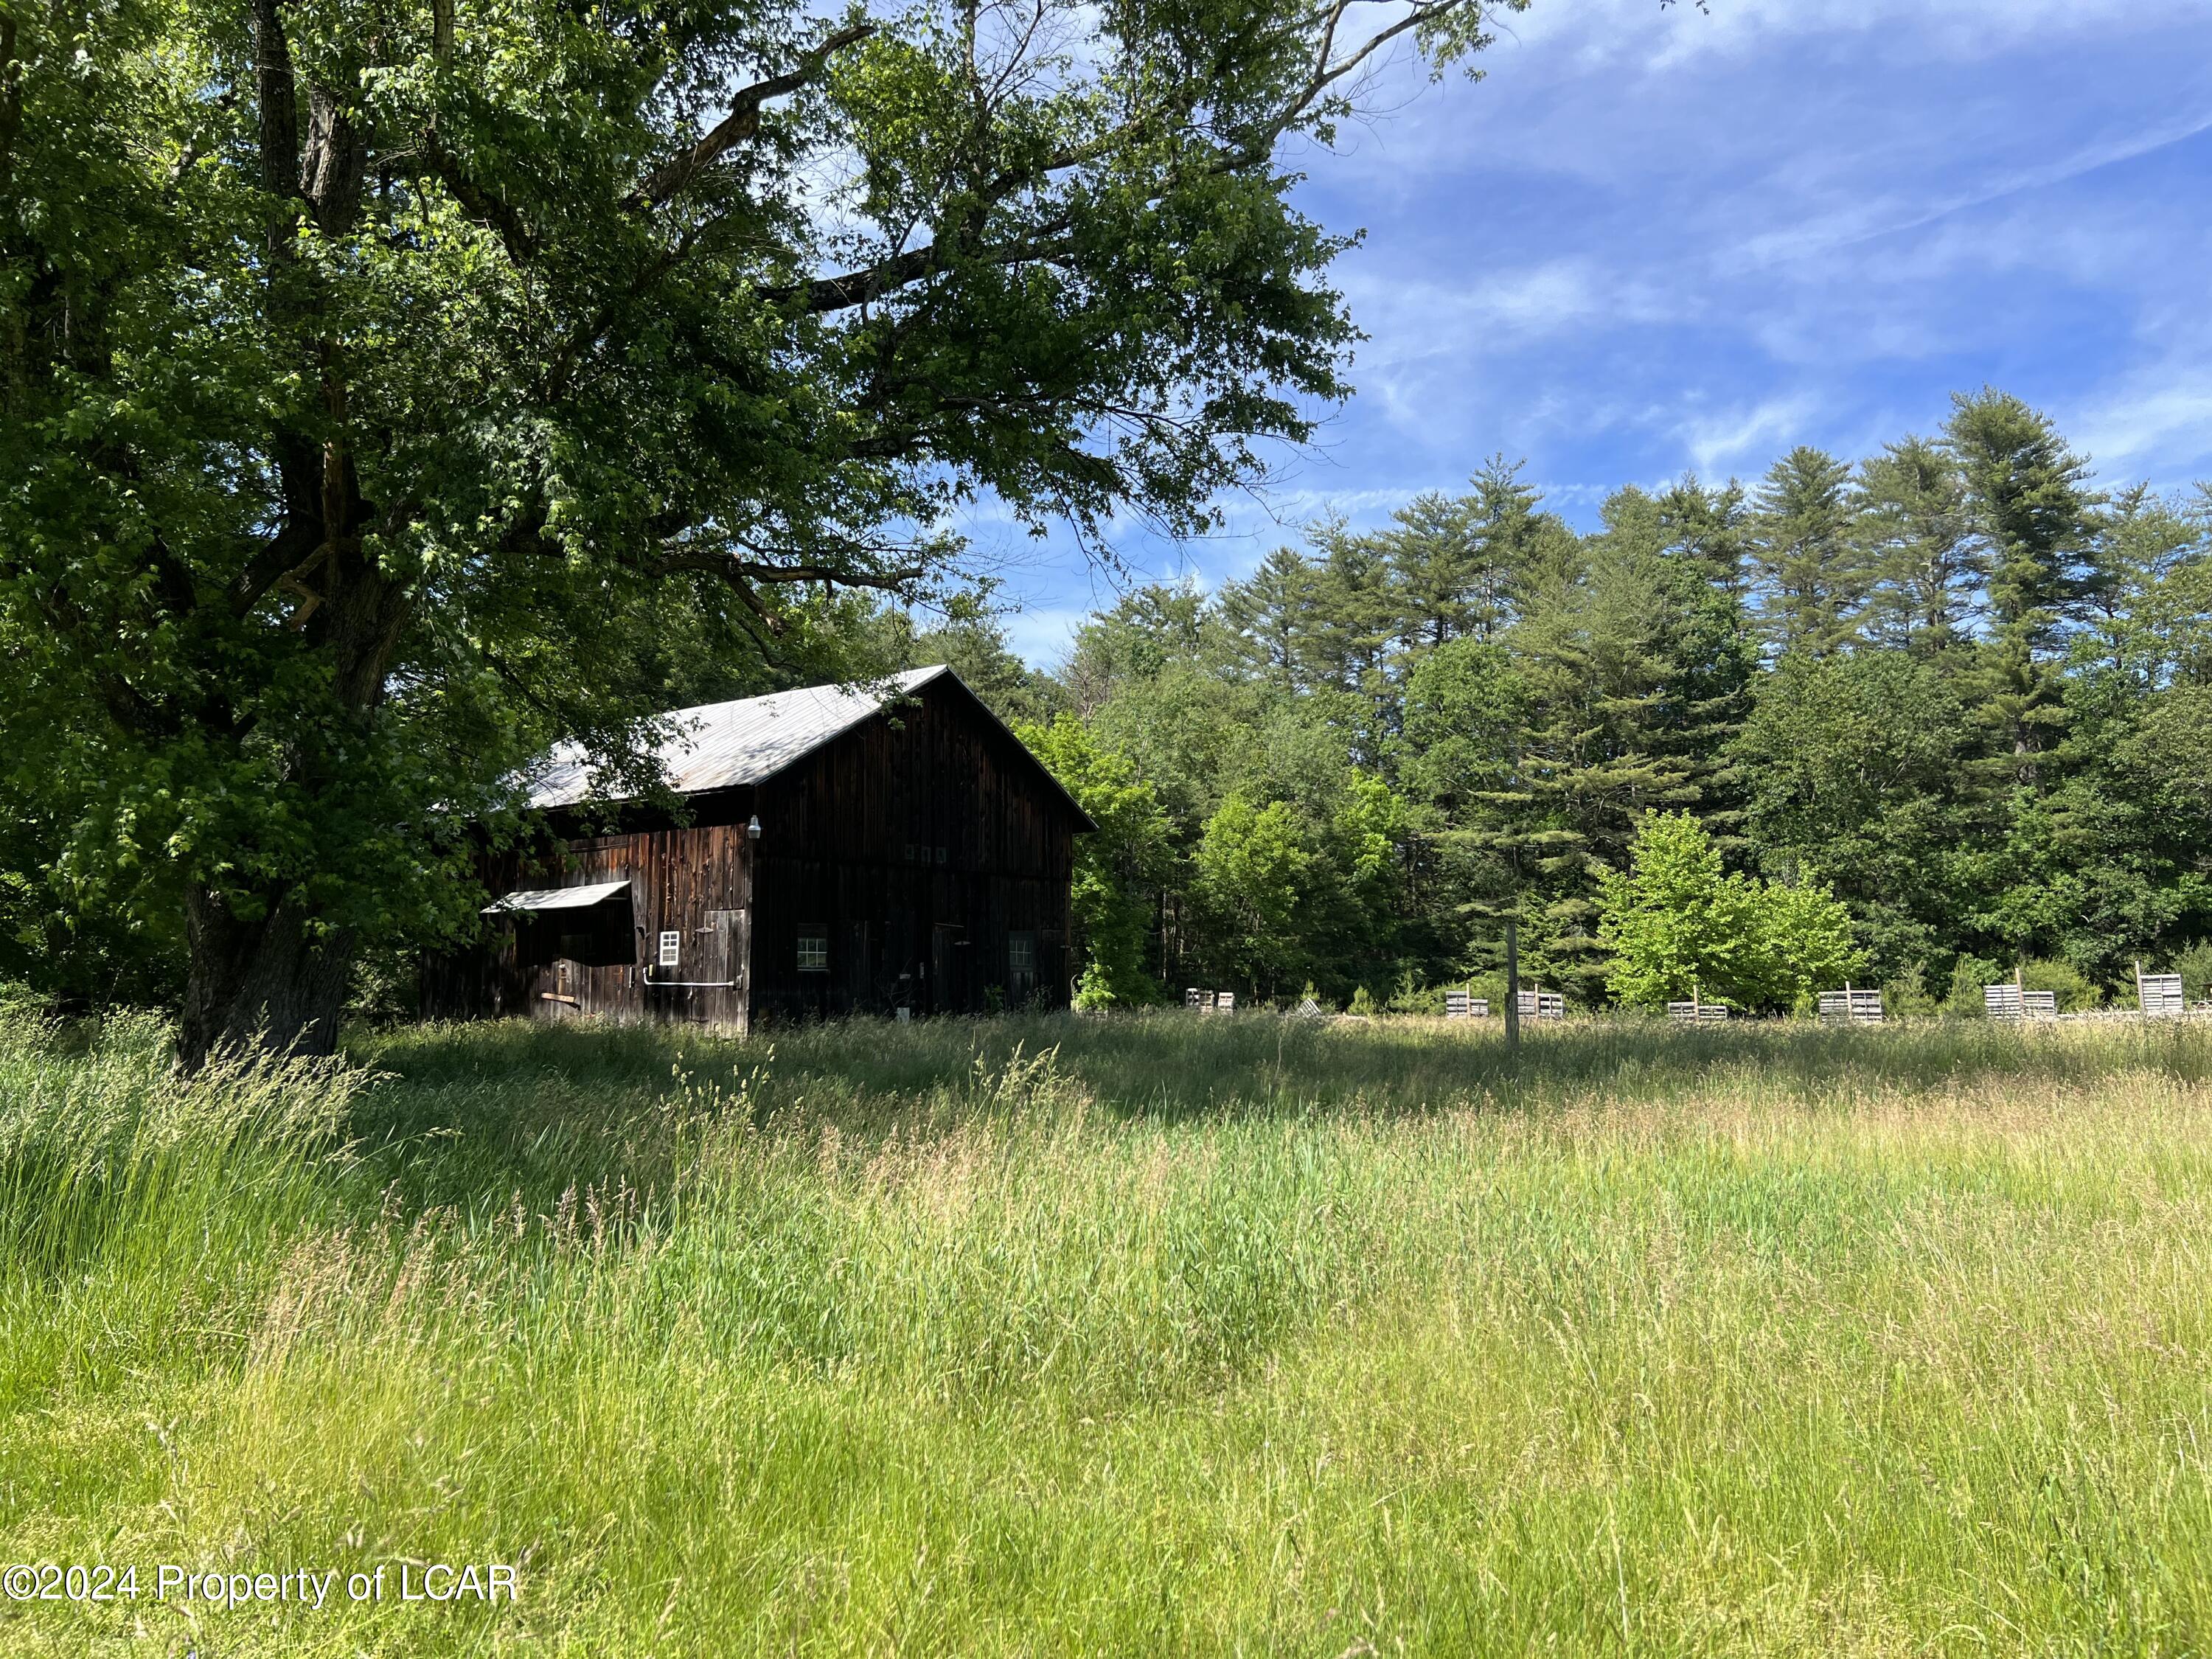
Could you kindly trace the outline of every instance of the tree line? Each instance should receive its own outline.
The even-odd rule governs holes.
[[[1855,460],[1800,446],[1753,481],[1619,489],[1579,534],[1502,458],[1481,465],[1464,492],[1423,494],[1373,532],[1326,520],[1213,593],[1188,582],[1140,587],[1086,620],[1057,670],[1025,671],[981,621],[907,641],[906,656],[949,655],[1012,720],[1100,819],[1078,878],[1086,1001],[1146,1001],[1184,983],[1231,984],[1255,996],[1423,1002],[1443,982],[1496,975],[1504,918],[1517,919],[1525,972],[1583,1003],[1690,995],[1690,969],[1638,972],[1626,959],[1638,835],[1650,860],[1841,905],[1850,946],[1818,970],[1888,987],[1898,1006],[1979,1006],[1981,984],[2021,971],[2078,1005],[2126,982],[2135,963],[2188,963],[2195,997],[2212,977],[2212,496],[2169,498],[2142,486],[2106,491],[2050,419],[2010,394],[1959,395],[1941,428]],[[1742,1003],[1788,1006],[1803,983],[1774,974],[1742,980]]]
[[[607,663],[640,711],[947,660],[1023,735],[1102,825],[1079,842],[1074,896],[1082,1004],[1136,1006],[1203,983],[1268,1000],[1313,994],[1340,1005],[1437,1007],[1448,983],[1498,984],[1504,921],[1516,921],[1524,974],[1584,1006],[1700,995],[1750,1009],[1785,1009],[1842,976],[1885,987],[1899,1010],[1978,1009],[1982,984],[2017,973],[2078,1006],[2123,987],[2135,962],[2184,970],[2192,998],[2212,993],[2212,491],[2105,490],[2050,420],[2014,397],[1991,391],[1959,397],[1942,428],[1855,461],[1799,447],[1754,480],[1620,488],[1578,532],[1502,457],[1483,463],[1462,492],[1422,494],[1374,532],[1327,519],[1215,592],[1189,581],[1139,586],[1086,619],[1055,668],[1025,666],[992,614],[969,604],[926,614],[835,584],[791,606],[778,651],[758,652],[666,606],[635,614],[635,638]],[[166,867],[131,848],[147,818],[96,813],[18,769],[0,778],[0,971],[66,1002],[184,1000],[191,943],[173,909],[137,902]],[[409,846],[389,827],[388,890],[422,896],[359,950],[355,1006],[404,1012],[414,952],[472,920],[465,842]],[[63,721],[16,750],[23,763],[82,732]],[[159,770],[118,776],[118,793],[170,788]]]

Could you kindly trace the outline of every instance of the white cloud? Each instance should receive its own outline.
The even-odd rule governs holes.
[[[1837,210],[1752,235],[1733,250],[1733,257],[1753,267],[1809,259],[1877,238],[1892,237],[1933,225],[1966,210],[2062,184],[2102,168],[2143,156],[2212,130],[2212,98],[2201,106],[2128,134],[2102,137],[2046,161],[1947,189],[1935,179],[1922,178],[1919,193],[1883,192],[1867,194],[1865,179],[1857,179],[1860,199]]]
[[[1818,398],[1802,393],[1766,399],[1751,407],[1684,418],[1680,423],[1682,447],[1692,465],[1701,474],[1723,473],[1755,457],[1762,459],[1800,440],[1820,410]]]
[[[2155,376],[2141,376],[2100,398],[2071,422],[2075,443],[2093,458],[2105,479],[2113,482],[2148,469],[2160,475],[2154,481],[2167,487],[2193,482],[2212,462],[2212,364],[2198,363],[2185,368],[2163,363]]]
[[[1791,40],[1818,35],[1875,37],[1901,54],[1972,60],[2021,42],[2049,43],[2069,35],[2143,29],[2199,15],[2196,0],[1713,0],[1702,13],[1691,0],[1662,9],[1657,0],[1582,0],[1581,4],[1547,4],[1540,0],[1493,51],[1516,44],[1565,58],[1577,72],[1632,61],[1655,71],[1680,69],[1705,58],[1759,58]]]

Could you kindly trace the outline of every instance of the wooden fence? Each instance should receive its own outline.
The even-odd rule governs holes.
[[[1521,1018],[1544,1020],[1564,1020],[1565,1014],[1565,1000],[1563,994],[1547,993],[1538,988],[1519,992],[1518,1013]]]
[[[1857,1024],[1883,1024],[1886,1013],[1882,994],[1879,989],[1860,989],[1847,985],[1840,990],[1820,992],[1817,1001],[1820,1023]]]
[[[2025,990],[2017,981],[1984,986],[1986,1016],[1992,1020],[2055,1019],[2057,1016],[2056,992]]]

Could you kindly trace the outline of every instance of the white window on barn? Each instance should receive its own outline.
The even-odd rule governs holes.
[[[675,931],[659,932],[658,941],[658,965],[664,969],[674,969],[679,966],[680,959],[681,933]]]
[[[826,926],[818,924],[802,924],[797,934],[796,967],[799,972],[827,972],[829,969],[829,936]]]
[[[1013,932],[1007,935],[1007,981],[1011,1000],[1018,1002],[1029,997],[1036,988],[1037,945],[1036,934],[1032,932]]]

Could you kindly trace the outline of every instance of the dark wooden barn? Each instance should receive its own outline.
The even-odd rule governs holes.
[[[823,686],[684,711],[661,761],[680,812],[610,802],[580,754],[557,750],[537,776],[531,796],[553,832],[541,852],[490,860],[487,936],[479,945],[425,963],[423,1012],[442,1018],[610,1016],[749,1026],[754,1020],[907,1011],[916,1016],[1067,1004],[1073,837],[1096,827],[1042,765],[947,667],[911,671],[878,686]]]

